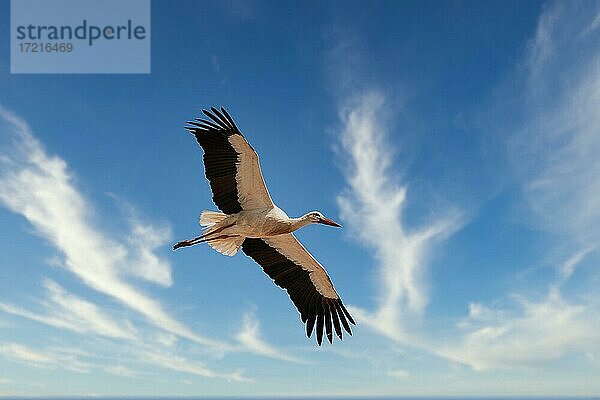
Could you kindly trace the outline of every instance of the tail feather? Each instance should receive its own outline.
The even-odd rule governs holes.
[[[203,226],[211,226],[223,220],[227,217],[227,215],[220,212],[205,210],[201,213],[199,220],[200,225]]]

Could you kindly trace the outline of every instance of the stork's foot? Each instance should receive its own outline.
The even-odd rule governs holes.
[[[189,240],[185,240],[177,243],[173,246],[173,250],[175,250],[182,247],[186,247],[191,245],[191,241]]]

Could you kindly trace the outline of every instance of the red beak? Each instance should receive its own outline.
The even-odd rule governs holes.
[[[327,218],[323,218],[322,220],[321,218],[319,222],[326,225],[337,227],[342,227],[341,225],[335,222],[334,221]]]

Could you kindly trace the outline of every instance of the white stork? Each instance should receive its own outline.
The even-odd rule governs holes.
[[[316,322],[316,340],[321,346],[324,328],[328,339],[332,344],[334,330],[338,337],[342,340],[342,326],[351,335],[349,323],[356,324],[343,304],[323,266],[305,249],[292,232],[306,225],[316,223],[339,227],[337,223],[325,217],[319,211],[312,211],[299,218],[290,218],[273,203],[262,176],[258,155],[246,140],[224,108],[218,110],[212,107],[212,111],[202,110],[209,120],[199,118],[188,122],[186,129],[192,133],[204,151],[205,174],[211,186],[214,204],[223,212],[202,211],[199,223],[206,228],[201,235],[193,239],[182,241],[174,245],[173,250],[205,242],[221,253],[230,256],[235,255],[240,247],[246,255],[254,259],[277,285],[286,290],[301,315],[302,322],[306,324],[306,335],[310,337]]]

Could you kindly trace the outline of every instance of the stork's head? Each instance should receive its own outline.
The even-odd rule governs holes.
[[[306,220],[307,218],[310,223],[319,223],[331,226],[337,227],[341,227],[341,225],[337,223],[332,220],[325,217],[321,212],[317,211],[312,211],[305,215]]]

